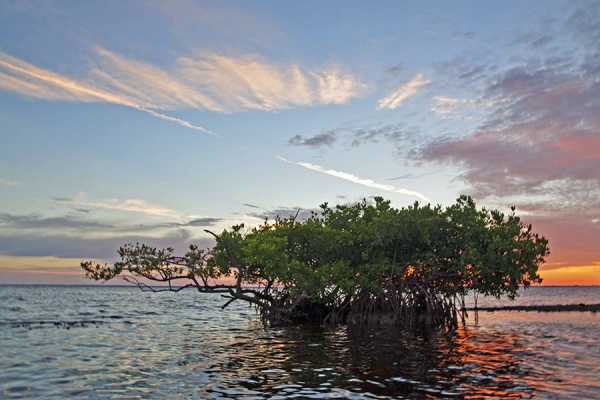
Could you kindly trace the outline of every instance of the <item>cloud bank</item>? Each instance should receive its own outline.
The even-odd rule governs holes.
[[[117,254],[116,250],[125,243],[141,242],[160,247],[174,247],[181,251],[188,247],[191,242],[207,247],[215,241],[202,235],[202,228],[222,223],[224,219],[207,217],[181,220],[172,220],[180,215],[171,210],[141,201],[120,201],[110,200],[77,202],[66,199],[54,199],[56,202],[67,205],[70,211],[56,215],[47,215],[32,213],[23,215],[4,213],[0,213],[0,255],[20,257],[97,258],[105,260],[114,260]],[[76,206],[83,203],[90,207],[146,214],[157,217],[151,220],[136,218],[132,219],[120,217],[109,219],[95,215],[98,210],[88,209],[80,210]]]
[[[35,234],[14,234],[3,238],[0,242],[0,254],[19,257],[52,257],[87,259],[117,260],[117,249],[124,244],[140,242],[161,248],[166,247],[173,247],[180,251],[184,251],[193,242],[204,248],[215,244],[211,238],[197,238],[188,229],[178,229],[159,236],[152,235],[150,236],[143,233],[136,234],[126,233],[114,233],[109,237],[91,237],[63,235],[56,232],[44,234],[40,232]]]
[[[433,111],[439,114],[458,116],[476,104],[486,107],[483,119],[476,129],[466,135],[441,137],[422,146],[415,159],[422,162],[456,165],[462,169],[460,177],[478,198],[492,204],[517,204],[517,208],[526,213],[526,218],[543,234],[549,237],[553,255],[551,259],[554,267],[569,263],[591,264],[600,260],[600,250],[597,245],[600,234],[598,219],[600,212],[600,67],[600,36],[598,26],[600,7],[595,6],[573,12],[564,23],[557,22],[553,29],[522,33],[509,44],[526,50],[527,56],[514,57],[508,68],[489,68],[484,62],[474,66],[469,60],[445,66],[444,72],[460,85],[476,87],[478,96],[474,101],[438,97]],[[558,43],[569,39],[572,47],[561,48]]]

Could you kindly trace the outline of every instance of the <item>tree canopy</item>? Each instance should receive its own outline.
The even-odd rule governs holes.
[[[456,326],[461,312],[460,301],[468,291],[498,297],[505,295],[514,299],[520,287],[542,282],[537,270],[549,252],[547,239],[533,232],[531,225],[525,225],[512,207],[508,216],[497,210],[478,209],[472,197],[462,195],[449,207],[414,204],[400,209],[391,207],[390,202],[377,196],[371,204],[365,200],[357,204],[331,207],[326,203],[304,221],[296,216],[280,217],[253,228],[237,225],[218,234],[207,231],[215,237],[216,243],[212,249],[203,250],[192,244],[184,256],[174,256],[173,248],[159,249],[138,243],[125,245],[118,250],[121,260],[112,266],[96,264],[90,261],[81,264],[88,278],[107,281],[120,276],[144,289],[178,291],[191,286],[202,292],[222,293],[228,300],[223,307],[235,300],[243,300],[256,305],[262,317],[272,323],[309,321],[330,323],[353,322],[418,324]],[[148,281],[165,285],[161,287],[151,286]],[[224,283],[223,278],[233,279],[235,283]]]

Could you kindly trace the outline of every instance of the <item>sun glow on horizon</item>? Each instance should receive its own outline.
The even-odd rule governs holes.
[[[593,286],[600,285],[600,262],[593,265],[577,266],[568,266],[547,270],[540,270],[539,273],[543,280],[541,286]]]
[[[0,283],[5,284],[94,284],[95,282],[84,277],[84,272],[78,267],[82,259],[53,257],[24,257],[5,255],[0,254]],[[538,272],[543,279],[541,286],[600,286],[600,262],[591,265],[567,266],[551,269],[542,269]],[[218,283],[233,283],[233,278],[221,278]]]
[[[85,278],[83,270],[79,266],[81,258],[64,258],[49,256],[13,256],[0,254],[0,284],[94,284],[95,282]]]

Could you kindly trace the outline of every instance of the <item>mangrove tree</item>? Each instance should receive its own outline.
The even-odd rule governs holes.
[[[327,323],[398,323],[410,326],[421,324],[454,328],[465,318],[464,296],[469,292],[498,297],[505,295],[514,299],[520,287],[542,282],[537,269],[549,253],[548,240],[532,231],[531,225],[525,225],[512,207],[508,215],[496,210],[478,209],[470,196],[461,196],[449,207],[415,204],[398,209],[390,206],[390,202],[379,197],[370,202],[330,207],[326,202],[308,218],[299,221],[298,215],[279,217],[252,228],[237,225],[218,233],[208,231],[217,241],[213,248],[204,250],[192,244],[185,254],[176,257],[172,248],[159,249],[139,243],[123,245],[118,252],[121,260],[113,265],[101,265],[89,261],[80,263],[88,278],[104,281],[121,277],[145,290],[158,291],[162,290],[179,291],[189,287],[206,293],[219,293],[226,298],[223,307],[238,299],[255,305],[264,321],[272,324],[312,322]]]

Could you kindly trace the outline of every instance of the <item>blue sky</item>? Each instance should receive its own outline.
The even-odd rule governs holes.
[[[112,1],[94,2],[37,0],[0,2],[0,283],[83,282],[78,264],[83,259],[114,262],[117,246],[134,240],[184,250],[191,242],[210,247],[211,241],[204,229],[218,231],[242,222],[251,227],[269,216],[311,211],[325,201],[335,205],[383,195],[399,208],[418,201],[449,205],[462,193],[473,195],[479,205],[507,210],[513,203],[525,220],[550,239],[552,254],[543,274],[549,283],[600,283],[600,5],[595,2],[532,1],[474,2],[280,2]]]

